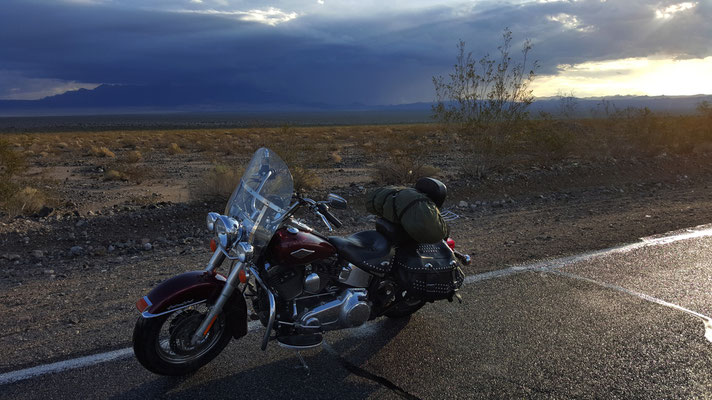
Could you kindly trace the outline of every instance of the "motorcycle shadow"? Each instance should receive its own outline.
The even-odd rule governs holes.
[[[321,348],[301,352],[309,370],[302,366],[295,351],[278,347],[277,342],[272,342],[265,353],[261,352],[253,339],[260,339],[254,333],[236,342],[230,344],[218,358],[192,375],[181,377],[159,377],[114,397],[114,399],[147,398],[193,399],[210,397],[223,398],[278,399],[284,398],[295,399],[361,399],[384,389],[392,389],[385,380],[361,367],[394,339],[409,322],[409,318],[397,319],[382,318],[359,327],[325,334],[325,340]]]

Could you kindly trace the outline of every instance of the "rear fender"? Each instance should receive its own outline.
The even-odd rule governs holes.
[[[161,283],[146,295],[137,301],[136,305],[143,318],[153,318],[194,305],[206,302],[210,303],[215,301],[221,292],[226,282],[226,278],[221,275],[200,270],[188,272],[173,277]],[[235,338],[243,337],[247,332],[247,310],[245,298],[239,290],[235,290],[223,309],[228,323]]]

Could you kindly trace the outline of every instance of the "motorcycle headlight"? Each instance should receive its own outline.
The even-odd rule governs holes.
[[[215,231],[214,230],[214,226],[216,221],[220,216],[221,215],[215,212],[209,212],[206,218],[207,229],[211,232]]]
[[[242,234],[242,230],[239,223],[236,219],[222,215],[219,215],[214,223],[214,232],[219,246],[227,250],[231,248],[237,241],[241,239]]]

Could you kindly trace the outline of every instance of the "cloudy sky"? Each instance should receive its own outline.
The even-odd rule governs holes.
[[[0,5],[0,99],[34,99],[83,87],[92,88],[101,83],[129,85],[244,85],[291,98],[337,104],[392,104],[434,100],[431,76],[446,74],[454,63],[458,39],[465,40],[467,49],[477,56],[495,52],[505,26],[511,28],[516,48],[525,39],[530,39],[534,47],[530,56],[541,64],[533,89],[536,97],[572,92],[579,97],[624,94],[672,95],[712,93],[712,0],[681,1],[677,0],[529,0],[491,1],[369,0],[353,1],[319,0],[289,1],[187,0],[1,0]]]

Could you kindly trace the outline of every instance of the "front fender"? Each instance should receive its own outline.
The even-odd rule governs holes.
[[[190,271],[171,278],[161,283],[146,295],[137,301],[136,305],[143,318],[154,318],[193,305],[205,302],[210,303],[218,297],[226,282],[226,277],[204,271]],[[230,327],[235,338],[243,337],[247,332],[247,308],[245,298],[239,290],[235,290],[223,309],[227,322]]]

